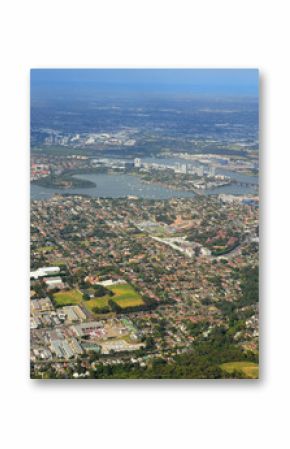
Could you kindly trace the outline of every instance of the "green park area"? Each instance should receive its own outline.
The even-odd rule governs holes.
[[[71,290],[67,291],[63,291],[56,293],[53,295],[55,303],[59,307],[70,305],[75,305],[81,303],[83,295],[82,294],[79,290]]]
[[[233,362],[223,363],[221,366],[222,369],[230,374],[231,374],[235,371],[239,371],[243,373],[248,378],[254,379],[258,379],[259,375],[259,368],[258,364],[252,362],[242,361],[240,362]]]

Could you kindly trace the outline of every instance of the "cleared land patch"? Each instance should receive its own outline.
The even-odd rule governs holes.
[[[251,362],[241,361],[243,362],[235,362],[223,363],[221,366],[222,369],[230,374],[231,374],[235,371],[240,371],[242,372],[249,378],[257,379],[259,376],[259,368],[258,364]]]

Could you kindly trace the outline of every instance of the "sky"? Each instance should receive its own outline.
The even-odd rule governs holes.
[[[142,92],[178,92],[197,94],[212,94],[235,95],[258,96],[258,87],[259,73],[257,69],[31,69],[31,88],[36,91],[43,90],[75,88],[92,88],[95,90],[103,90],[123,93],[135,91]]]

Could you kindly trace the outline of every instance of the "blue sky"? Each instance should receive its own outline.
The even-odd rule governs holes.
[[[253,95],[258,96],[258,85],[259,73],[257,69],[32,69],[31,74],[31,84],[32,88],[43,88],[47,90],[51,88],[64,87],[73,87],[90,86],[95,89],[108,89],[122,92],[135,90],[140,91],[149,91],[184,92],[200,94],[206,94]]]

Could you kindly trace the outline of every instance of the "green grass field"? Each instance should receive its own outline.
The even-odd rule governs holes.
[[[58,306],[64,306],[72,304],[74,305],[82,302],[82,293],[77,290],[71,290],[67,291],[64,291],[56,293],[53,295],[55,301]]]
[[[114,296],[105,295],[105,296],[97,298],[93,298],[89,300],[83,300],[83,296],[81,292],[77,290],[62,291],[54,294],[54,299],[58,307],[69,305],[74,305],[82,303],[89,311],[93,312],[94,308],[102,309],[107,306],[110,299],[112,300],[122,308],[127,308],[139,306],[144,304],[144,303],[141,297],[130,284],[124,284],[122,285],[108,287],[114,294]]]
[[[248,378],[257,379],[259,376],[259,368],[258,364],[251,362],[241,361],[243,362],[235,362],[223,363],[221,366],[222,369],[230,374],[234,371],[242,371],[247,377]]]
[[[118,305],[123,308],[133,307],[143,305],[144,303],[140,295],[135,290],[131,285],[127,284],[122,284],[124,285],[119,285],[108,288],[115,294],[110,298]]]
[[[98,298],[94,298],[87,301],[84,301],[84,305],[91,311],[95,308],[101,309],[107,306],[108,306],[108,302],[110,298],[108,295]]]

